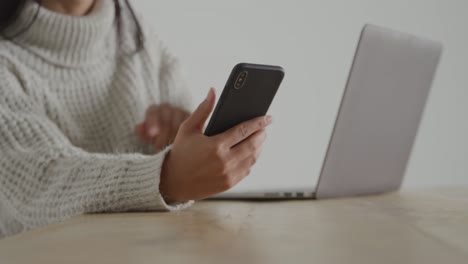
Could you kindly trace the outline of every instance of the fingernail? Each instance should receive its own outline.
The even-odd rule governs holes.
[[[159,130],[158,127],[154,126],[153,126],[148,130],[148,134],[151,138],[152,137],[156,136]]]
[[[205,101],[209,101],[211,99],[213,92],[212,94],[212,90],[215,89],[211,87],[208,92],[207,97],[206,95]]]
[[[270,125],[272,122],[272,116],[268,115],[269,116],[265,116],[265,121],[267,125]]]

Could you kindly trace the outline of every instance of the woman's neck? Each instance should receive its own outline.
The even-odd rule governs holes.
[[[46,8],[50,10],[55,12],[73,16],[84,16],[88,14],[92,8],[96,0],[41,0],[41,5]],[[109,0],[104,0],[107,1]]]

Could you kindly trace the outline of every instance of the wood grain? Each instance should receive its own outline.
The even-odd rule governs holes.
[[[202,201],[185,211],[171,213],[141,213],[86,215],[0,241],[0,263],[53,263],[165,263],[169,262],[186,263],[284,263],[292,262],[311,263],[468,263],[468,187],[407,191],[378,196],[319,201],[239,202]]]

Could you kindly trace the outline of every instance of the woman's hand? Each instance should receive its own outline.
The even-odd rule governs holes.
[[[145,121],[136,126],[136,133],[143,141],[154,146],[156,151],[160,151],[166,146],[172,144],[176,136],[181,124],[190,114],[184,110],[174,107],[169,104],[163,104],[159,105],[152,105],[146,110]]]
[[[202,132],[204,125],[214,106],[215,100],[214,90],[211,89],[205,101],[201,103],[195,112],[182,124],[176,137],[171,151],[167,155],[161,172],[160,191],[168,203],[202,199],[224,191],[231,188],[249,174],[260,154],[262,146],[266,138],[265,128],[271,124],[271,116],[259,117],[243,123],[221,134],[210,137],[205,136]]]

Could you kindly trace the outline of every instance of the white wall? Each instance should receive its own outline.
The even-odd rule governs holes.
[[[315,181],[318,175],[360,31],[363,24],[369,22],[443,41],[445,50],[415,145],[405,179],[405,187],[420,187],[430,185],[468,183],[468,1],[464,0],[329,0],[325,1],[289,0],[233,0],[229,1],[211,0],[190,1],[150,0],[134,0],[134,4],[143,13],[182,61],[188,82],[192,89],[197,102],[204,98],[209,86],[215,86],[219,94],[233,65],[239,62],[278,64],[286,69],[286,77],[270,112],[275,118],[274,126],[269,129],[269,137],[262,157],[252,175],[243,185],[269,179],[270,186],[280,186],[286,181]]]

